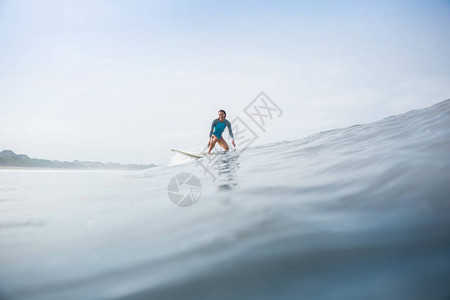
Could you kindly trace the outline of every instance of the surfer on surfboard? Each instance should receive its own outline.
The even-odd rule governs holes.
[[[217,142],[225,151],[228,151],[229,149],[228,145],[222,136],[223,130],[224,132],[225,127],[228,127],[229,134],[232,139],[232,143],[235,148],[236,146],[232,132],[231,123],[226,119],[226,112],[223,110],[218,110],[218,119],[213,120],[210,132],[209,137],[208,148],[209,146],[208,155],[214,147]]]

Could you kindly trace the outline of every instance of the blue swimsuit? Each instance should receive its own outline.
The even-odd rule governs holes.
[[[213,133],[219,140],[222,136],[222,134],[226,126],[227,128],[228,126],[229,133],[232,139],[234,140],[234,138],[231,127],[231,123],[227,120],[225,118],[223,122],[218,121],[220,120],[219,119],[215,119],[212,123],[211,128],[209,135],[211,137]]]

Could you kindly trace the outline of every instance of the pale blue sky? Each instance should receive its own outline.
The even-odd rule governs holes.
[[[112,161],[126,163],[167,163],[173,155],[168,149],[200,150],[206,143],[210,124],[219,109],[227,109],[228,119],[243,115],[243,109],[260,91],[264,91],[285,111],[281,118],[273,121],[256,144],[296,139],[324,130],[377,120],[386,116],[428,106],[450,97],[450,1],[135,1],[0,1],[0,148],[46,159]]]

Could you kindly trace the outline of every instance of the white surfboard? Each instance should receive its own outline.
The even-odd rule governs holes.
[[[204,155],[194,154],[190,153],[174,149],[170,149],[171,151],[179,153],[195,158],[202,158],[203,156]]]

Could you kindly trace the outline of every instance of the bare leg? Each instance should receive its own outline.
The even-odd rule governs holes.
[[[230,150],[229,149],[228,145],[222,136],[218,141],[217,141],[220,146],[226,151]]]
[[[214,135],[212,135],[212,137],[209,148],[208,153],[209,155],[212,149],[213,149],[215,145],[218,140],[216,136]]]

